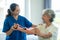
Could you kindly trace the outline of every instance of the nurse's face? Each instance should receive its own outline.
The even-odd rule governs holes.
[[[47,14],[43,14],[42,18],[45,23],[48,22],[49,22],[50,18],[51,17]]]
[[[13,15],[19,15],[20,10],[19,6],[16,6],[16,8],[13,12]]]

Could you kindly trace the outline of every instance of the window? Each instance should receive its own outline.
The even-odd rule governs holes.
[[[57,28],[58,26],[58,40],[60,40],[60,7],[59,3],[60,5],[60,0],[52,0],[51,7],[55,12],[56,16],[55,19],[54,23],[55,21]]]
[[[51,8],[55,11],[56,15],[55,22],[56,22],[60,23],[60,4],[59,6],[60,2],[59,3],[60,0],[52,0],[52,4]]]

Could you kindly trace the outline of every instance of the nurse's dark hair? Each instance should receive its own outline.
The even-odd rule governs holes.
[[[19,5],[15,3],[13,3],[9,6],[11,7],[7,10],[8,14],[5,16],[7,17],[11,16],[13,11],[15,11],[17,5],[18,7]]]

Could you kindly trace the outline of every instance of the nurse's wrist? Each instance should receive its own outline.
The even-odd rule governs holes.
[[[22,31],[23,28],[19,27],[18,26],[17,30]]]
[[[26,29],[20,27],[16,29],[22,32],[26,32]]]
[[[13,31],[12,27],[11,30]]]
[[[11,29],[13,32],[14,29],[12,25]]]

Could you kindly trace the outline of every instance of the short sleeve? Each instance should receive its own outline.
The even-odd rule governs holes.
[[[8,20],[8,18],[6,18],[3,25],[3,30],[1,31],[6,32],[10,29],[10,28]]]
[[[25,26],[28,28],[32,26],[32,23],[28,20],[26,18],[24,19],[25,21]]]
[[[51,33],[52,33],[52,38],[53,36],[54,40],[57,40],[58,30],[57,28],[52,28],[52,29],[48,31]]]
[[[36,28],[40,29],[39,30],[43,29],[43,24],[39,24],[39,26],[38,24]]]
[[[57,32],[58,29],[56,27],[52,27],[49,31],[50,32],[53,34],[53,33]]]

